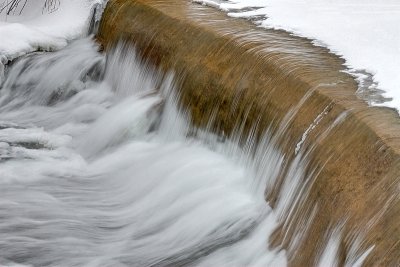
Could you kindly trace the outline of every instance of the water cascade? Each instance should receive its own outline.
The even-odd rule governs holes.
[[[219,26],[227,17],[208,8],[181,1],[156,1],[150,7],[139,1],[130,1],[121,9],[119,0],[114,0],[106,9],[97,39],[103,47],[90,37],[75,41],[60,51],[49,53],[34,53],[18,59],[7,68],[4,82],[0,88],[0,266],[281,266],[301,264],[320,266],[358,266],[371,262],[395,263],[391,253],[397,246],[387,240],[392,228],[387,213],[396,214],[396,150],[385,141],[380,141],[368,130],[373,119],[361,100],[344,98],[350,93],[341,94],[333,101],[327,89],[338,86],[331,81],[339,76],[342,82],[339,92],[345,92],[355,83],[346,73],[340,72],[341,62],[321,49],[316,52],[302,39],[299,46],[285,33],[254,30],[247,22],[233,20],[232,25],[242,30],[232,38],[233,30]],[[283,44],[290,46],[303,61],[290,55]],[[197,22],[186,24],[180,16],[187,16]],[[208,30],[202,30],[195,23],[203,23]],[[377,111],[389,118],[390,111]],[[389,246],[387,259],[381,253]],[[258,89],[260,85],[271,87],[264,91]],[[355,112],[346,107],[353,103]]]
[[[254,138],[253,146],[260,151],[265,135],[269,135],[282,155],[282,166],[276,179],[266,182],[265,198],[274,211],[283,211],[278,216],[278,226],[267,240],[271,248],[286,249],[289,266],[304,266],[317,265],[321,258],[335,258],[338,265],[348,264],[349,260],[366,251],[370,252],[364,261],[366,265],[398,265],[400,257],[399,229],[396,222],[400,217],[400,207],[398,199],[398,175],[400,168],[400,126],[397,111],[386,108],[369,107],[367,103],[375,94],[360,96],[357,82],[344,65],[344,60],[304,38],[297,37],[283,31],[260,29],[247,20],[230,18],[224,13],[209,7],[182,0],[160,0],[156,1],[140,0],[111,0],[104,13],[97,37],[106,50],[111,49],[120,39],[136,46],[140,56],[167,72],[173,70],[177,79],[178,102],[190,113],[191,123],[197,127],[209,129],[223,138],[231,138],[240,132],[240,147],[247,147],[248,138]],[[328,246],[334,251],[329,257],[322,251]],[[280,201],[286,198],[287,204],[284,210]],[[333,232],[336,237],[335,242],[329,240]],[[292,189],[286,192],[285,185],[291,185]],[[296,162],[302,166],[302,172],[298,170]]]

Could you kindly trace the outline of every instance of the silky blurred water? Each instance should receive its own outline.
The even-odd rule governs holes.
[[[303,204],[320,169],[311,165],[307,156],[313,150],[300,143],[292,150],[296,152],[291,161],[287,161],[278,144],[290,121],[304,101],[289,111],[273,136],[268,131],[256,141],[254,134],[242,134],[240,122],[232,136],[217,136],[208,129],[197,129],[190,124],[190,116],[179,104],[177,92],[179,77],[161,71],[137,56],[134,48],[122,43],[105,55],[98,52],[98,47],[89,37],[74,42],[59,52],[31,54],[18,60],[8,67],[5,80],[0,89],[0,266],[286,266],[301,243],[309,242],[304,238],[319,207],[314,203]],[[319,266],[337,266],[340,237],[344,224],[337,224],[326,230],[326,240],[317,246],[319,258],[314,263]],[[360,231],[355,234],[345,261],[346,266],[360,266],[372,249],[362,250],[364,232]],[[278,228],[288,251],[279,245],[272,246],[270,240]],[[275,193],[274,210],[266,201],[265,194]],[[339,117],[331,129],[344,118]]]
[[[184,111],[178,110],[173,88],[174,74],[163,74],[137,58],[133,49],[121,46],[107,56],[101,55],[93,41],[88,38],[75,42],[59,52],[33,54],[20,59],[10,67],[0,93],[0,265],[13,266],[18,264],[30,266],[175,266],[186,265],[217,266],[286,265],[285,252],[268,249],[268,237],[276,225],[276,217],[264,200],[263,193],[266,181],[260,181],[244,159],[249,156],[232,141],[221,139],[207,132],[199,132],[194,135]]]

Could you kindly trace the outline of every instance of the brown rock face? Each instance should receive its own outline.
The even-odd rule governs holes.
[[[108,49],[122,38],[135,45],[142,56],[166,71],[173,70],[176,74],[181,104],[190,112],[194,126],[204,127],[213,118],[212,130],[229,136],[238,125],[244,125],[244,137],[257,124],[256,136],[260,137],[267,131],[273,135],[277,146],[285,155],[279,178],[274,185],[267,188],[266,197],[273,207],[283,198],[282,185],[294,177],[294,166],[300,166],[305,171],[300,180],[305,187],[294,192],[299,197],[291,203],[292,210],[284,210],[280,215],[281,225],[269,240],[270,246],[286,248],[290,266],[311,266],[317,263],[332,231],[340,225],[338,264],[342,265],[351,263],[351,258],[374,245],[373,249],[365,261],[365,265],[380,265],[391,266],[400,265],[400,227],[399,183],[400,121],[395,111],[384,108],[371,108],[356,97],[357,85],[351,76],[344,72],[343,60],[321,47],[314,47],[309,40],[291,36],[287,32],[258,29],[249,22],[229,18],[215,10],[183,0],[110,0],[103,17],[97,39]]]

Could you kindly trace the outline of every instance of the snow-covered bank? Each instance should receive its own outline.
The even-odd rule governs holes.
[[[315,44],[326,46],[335,53],[344,57],[349,68],[360,78],[369,79],[368,75],[362,74],[366,71],[373,74],[374,83],[365,81],[372,91],[377,88],[387,91],[383,96],[394,99],[383,104],[400,110],[400,1],[396,0],[295,0],[237,0],[216,3],[209,0],[195,0],[198,2],[219,8],[227,12],[230,16],[255,19],[260,26],[287,30],[301,36],[316,39]]]
[[[47,10],[43,9],[43,1],[35,0],[29,0],[23,10],[20,16],[19,12],[22,10],[18,9],[14,14],[6,15],[5,9],[0,15],[0,83],[1,83],[4,70],[4,65],[8,62],[18,57],[27,53],[39,50],[57,50],[65,46],[67,42],[82,36],[86,34],[91,20],[92,8],[98,4],[104,4],[106,0],[62,0],[59,5],[53,10]],[[7,3],[0,0],[0,7]]]

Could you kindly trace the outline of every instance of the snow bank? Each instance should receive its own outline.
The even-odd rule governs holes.
[[[361,83],[368,86],[370,91],[374,92],[377,88],[385,90],[384,97],[394,98],[383,105],[393,107],[400,111],[400,1],[396,0],[234,0],[220,3],[214,2],[211,6],[217,5],[220,9],[226,11],[231,17],[258,18],[257,23],[263,27],[287,30],[301,36],[315,39],[315,44],[326,46],[333,52],[345,58],[348,66]],[[198,2],[209,5],[210,0],[194,0]],[[371,78],[365,72],[372,74],[373,81],[365,81]],[[379,104],[373,100],[370,104]]]
[[[19,16],[19,9],[14,15],[6,15],[4,12],[0,14],[0,85],[4,74],[4,65],[8,62],[18,57],[27,53],[39,50],[43,50],[47,51],[56,50],[66,46],[67,42],[87,34],[93,7],[98,4],[105,4],[106,0],[61,0],[57,9],[51,11],[43,10],[43,1],[37,0],[28,0],[27,5]],[[0,7],[3,2],[0,0]]]

